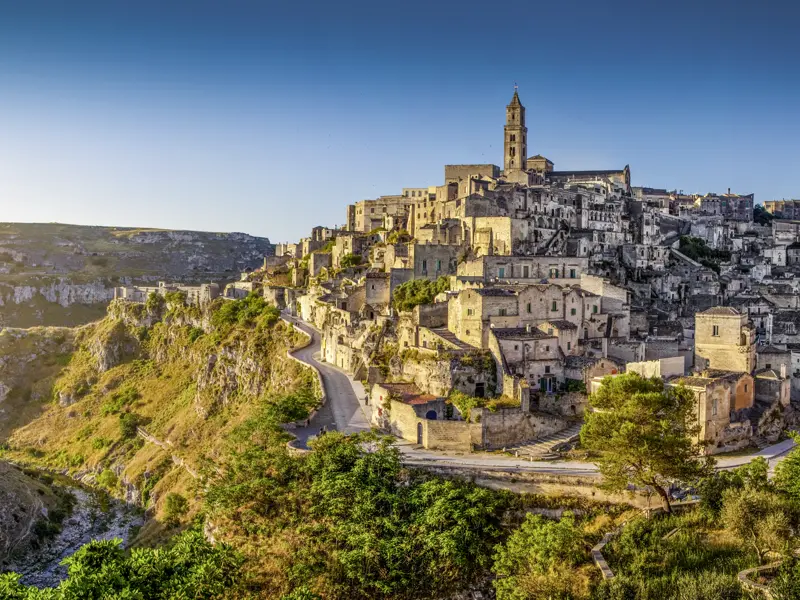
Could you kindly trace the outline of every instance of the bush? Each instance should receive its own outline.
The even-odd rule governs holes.
[[[352,254],[347,254],[341,257],[340,264],[341,268],[345,268],[354,267],[360,265],[362,261],[362,256],[354,254],[350,253]]]
[[[120,432],[123,439],[129,439],[136,436],[138,427],[140,422],[139,416],[134,413],[127,412],[120,414]]]
[[[97,476],[97,484],[101,487],[111,491],[116,488],[118,483],[118,479],[115,473],[110,469],[105,469]]]
[[[424,279],[418,279],[406,282],[397,287],[394,292],[393,301],[395,308],[400,311],[410,311],[418,305],[432,303],[435,297],[440,293],[449,290],[449,279],[446,277],[440,277],[435,281],[431,281]]]
[[[131,386],[127,386],[124,388],[115,392],[105,400],[101,407],[101,414],[105,416],[118,413],[124,408],[128,407],[140,398],[141,396],[137,389]]]
[[[274,306],[266,302],[262,296],[252,291],[246,298],[232,301],[222,301],[213,312],[211,319],[212,325],[219,329],[225,329],[236,325],[251,326],[257,323],[259,327],[270,327],[276,323],[280,316],[280,311]]]
[[[190,327],[189,329],[188,336],[190,343],[193,343],[205,334],[203,329],[196,327]]]
[[[162,313],[166,306],[166,302],[163,296],[155,292],[151,292],[148,296],[145,305],[146,309],[149,314],[158,314]]]
[[[166,522],[171,525],[177,525],[179,522],[181,517],[185,515],[188,511],[189,506],[186,498],[180,494],[172,492],[166,496],[165,503],[164,514]]]

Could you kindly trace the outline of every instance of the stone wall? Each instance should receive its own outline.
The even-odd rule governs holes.
[[[501,408],[495,411],[490,411],[486,409],[472,409],[473,421],[479,418],[482,429],[482,445],[488,449],[493,449],[516,445],[522,442],[541,438],[565,429],[568,425],[568,421],[562,417],[541,413],[527,413],[518,408]]]

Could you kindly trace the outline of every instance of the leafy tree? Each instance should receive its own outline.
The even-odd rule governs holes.
[[[121,547],[121,540],[92,541],[63,562],[68,566],[68,577],[56,587],[42,590],[21,585],[17,574],[0,575],[0,597],[24,600],[100,600],[108,598],[145,599],[154,598],[171,599],[175,598],[210,599],[235,596],[241,559],[230,547],[224,544],[211,545],[203,537],[202,532],[196,529],[177,536],[169,547],[159,549],[137,548],[126,554]]]
[[[700,431],[694,417],[695,399],[691,391],[681,387],[668,387],[658,378],[646,379],[633,372],[613,377],[606,377],[600,389],[590,397],[591,410],[586,416],[585,424],[581,432],[581,442],[584,448],[598,453],[596,460],[607,488],[619,491],[625,490],[631,484],[651,487],[661,498],[665,512],[671,512],[668,489],[673,481],[690,481],[707,474],[711,467],[710,459],[701,458],[701,447],[694,439]]]
[[[582,582],[575,576],[574,567],[588,558],[581,530],[570,513],[565,513],[559,521],[550,520],[538,515],[527,514],[522,526],[512,533],[505,545],[499,546],[494,558],[494,571],[498,577],[494,582],[498,600],[531,600],[541,598],[566,598],[577,592]]]
[[[189,506],[186,498],[180,494],[171,492],[166,496],[164,513],[166,522],[171,525],[177,525],[179,522],[181,517],[185,515],[188,511]]]
[[[758,556],[759,562],[763,562],[765,554],[769,551],[786,552],[791,534],[791,522],[786,501],[774,492],[749,488],[736,489],[732,488],[723,493],[723,505],[721,516],[723,524],[745,544],[751,546]]]
[[[155,292],[151,292],[148,296],[146,300],[145,305],[147,312],[151,314],[158,314],[162,313],[166,306],[166,302],[163,296]]]
[[[109,490],[112,490],[117,487],[118,479],[115,473],[110,469],[104,469],[97,478],[97,484],[102,487]]]
[[[431,281],[424,279],[418,279],[409,281],[402,284],[395,289],[393,296],[393,300],[395,308],[400,311],[409,311],[418,305],[432,303],[435,297],[440,293],[449,290],[450,285],[447,277],[442,276],[435,281]]]
[[[126,412],[120,414],[120,432],[123,439],[135,438],[140,421],[139,417],[136,413]]]
[[[715,517],[719,516],[723,506],[723,493],[729,489],[749,489],[768,490],[773,487],[768,478],[769,465],[764,457],[760,457],[735,469],[713,472],[699,482],[698,489],[701,499],[701,506]]]
[[[680,252],[703,265],[719,273],[720,269],[720,262],[729,261],[731,256],[729,251],[716,250],[708,246],[706,242],[701,238],[689,236],[681,236],[679,243],[679,248]]]
[[[800,503],[800,446],[796,446],[777,465],[775,471],[775,486],[780,490],[784,492],[797,503]],[[800,437],[796,434],[791,434],[796,443],[800,443]]]
[[[775,217],[774,215],[768,212],[764,209],[763,205],[756,205],[753,210],[753,220],[758,224],[764,226],[770,226]]]

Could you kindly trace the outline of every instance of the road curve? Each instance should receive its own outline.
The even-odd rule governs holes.
[[[328,430],[335,430],[350,434],[370,430],[369,416],[371,408],[364,404],[365,393],[363,386],[344,371],[314,358],[321,350],[320,332],[296,317],[284,313],[283,318],[310,336],[312,341],[309,345],[294,352],[293,356],[303,362],[317,368],[321,375],[327,398],[326,404],[317,414],[309,425],[292,431],[298,438],[298,445],[304,447],[311,436],[318,435],[323,426]],[[517,472],[531,472],[547,474],[569,475],[578,477],[600,476],[595,464],[576,461],[537,461],[531,462],[505,455],[492,453],[452,454],[425,449],[404,440],[398,440],[396,446],[402,454],[404,463],[414,466],[438,466],[459,469],[478,469]],[[795,445],[790,438],[753,454],[728,458],[723,456],[717,459],[717,469],[725,470],[740,466],[760,457],[766,458],[772,470]]]

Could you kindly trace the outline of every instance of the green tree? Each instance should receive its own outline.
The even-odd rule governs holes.
[[[151,292],[148,296],[146,300],[145,305],[148,313],[153,314],[162,314],[166,306],[166,302],[163,296],[155,292]]]
[[[550,520],[538,515],[527,514],[525,520],[519,528],[510,535],[505,545],[499,546],[494,558],[494,571],[498,577],[494,582],[498,600],[532,600],[540,598],[570,598],[582,583],[574,572],[574,567],[587,560],[588,555],[581,531],[571,513],[565,513],[559,521]]]
[[[710,512],[712,516],[718,517],[723,507],[723,493],[729,489],[741,489],[746,488],[764,490],[768,490],[773,487],[768,478],[769,465],[764,457],[760,457],[733,470],[716,471],[703,478],[698,485],[702,508]]]
[[[123,439],[135,438],[140,421],[139,417],[136,413],[126,412],[119,415],[120,433]]]
[[[581,432],[581,442],[583,447],[598,454],[596,461],[608,489],[623,491],[631,484],[650,487],[661,497],[664,510],[671,513],[668,489],[673,481],[691,481],[709,473],[711,462],[701,456],[701,447],[694,439],[700,431],[694,416],[695,400],[691,391],[681,387],[667,387],[661,379],[645,379],[634,372],[613,377],[606,377],[597,393],[590,397],[590,409]]]
[[[776,488],[784,492],[796,502],[800,505],[800,446],[796,446],[776,466],[774,480]],[[792,436],[796,443],[800,443],[800,436],[793,432]]]
[[[188,512],[189,505],[187,499],[179,493],[170,492],[170,493],[166,495],[164,513],[166,522],[171,525],[177,525],[182,517]]]
[[[396,309],[400,311],[409,311],[418,305],[432,303],[435,297],[440,293],[449,290],[450,285],[447,277],[442,276],[435,281],[431,281],[424,279],[417,279],[406,282],[397,287],[393,294],[393,302]]]
[[[350,253],[345,255],[341,257],[340,262],[341,268],[347,268],[356,266],[360,265],[362,261],[362,256]]]
[[[721,516],[724,526],[741,540],[743,544],[749,545],[756,552],[759,562],[763,562],[765,554],[770,551],[786,553],[791,535],[791,522],[789,508],[785,500],[774,492],[749,488],[736,489],[732,488],[723,492],[723,505]]]

